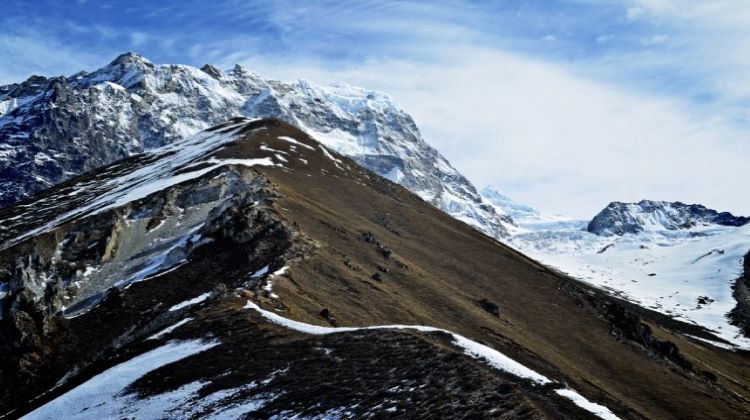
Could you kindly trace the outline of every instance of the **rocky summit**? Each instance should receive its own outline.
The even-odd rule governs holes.
[[[586,228],[589,232],[604,236],[635,234],[645,231],[689,230],[690,229],[711,226],[730,226],[739,227],[750,223],[750,218],[733,215],[727,212],[718,212],[702,205],[660,201],[643,200],[637,203],[612,202],[592,219]]]
[[[414,193],[318,141],[319,136],[277,119],[236,118],[195,134],[86,172],[0,210],[0,278],[2,282],[0,334],[0,415],[9,418],[300,418],[438,417],[453,418],[653,418],[742,418],[749,415],[747,352],[723,349],[705,342],[721,340],[706,329],[639,307],[545,267],[434,207]]]

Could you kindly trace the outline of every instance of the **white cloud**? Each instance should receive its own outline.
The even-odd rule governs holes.
[[[726,104],[740,103],[743,108],[750,100],[750,55],[746,52],[750,50],[750,9],[746,0],[708,0],[704,1],[684,0],[634,0],[634,3],[653,19],[673,29],[674,35],[670,40],[676,45],[665,53],[682,66],[703,69],[709,89],[717,93]]]

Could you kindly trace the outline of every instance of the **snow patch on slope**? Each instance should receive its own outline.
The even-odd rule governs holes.
[[[94,420],[129,417],[134,418],[161,418],[168,417],[165,409],[173,406],[158,399],[148,401],[138,400],[136,396],[128,393],[126,388],[144,375],[161,367],[199,353],[216,346],[219,342],[206,342],[197,340],[171,342],[126,361],[103,372],[41,407],[28,414],[24,419],[49,419],[54,420],[64,418],[89,419]]]
[[[565,389],[558,389],[554,391],[560,395],[573,401],[577,406],[605,420],[615,420],[619,418],[606,407],[592,402],[587,399],[572,389],[567,388]]]
[[[204,301],[209,298],[212,293],[208,292],[200,295],[192,299],[190,299],[175,305],[169,308],[169,311],[177,311],[186,307],[192,306],[200,303]]]
[[[325,327],[308,324],[286,318],[274,313],[264,310],[249,300],[244,308],[256,310],[265,318],[274,323],[290,329],[309,334],[320,335],[354,331],[366,329],[411,329],[423,332],[444,332],[453,336],[454,344],[464,349],[467,354],[475,358],[481,359],[496,368],[512,374],[521,378],[528,379],[538,384],[546,384],[551,382],[548,378],[524,366],[501,353],[489,347],[470,340],[464,337],[439,328],[425,326],[403,325],[396,324],[394,325],[374,326],[358,328],[354,327]]]

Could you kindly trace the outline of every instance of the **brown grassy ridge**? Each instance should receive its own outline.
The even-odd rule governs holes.
[[[396,323],[426,324],[444,328],[485,343],[554,378],[562,378],[587,395],[607,405],[650,418],[687,418],[697,416],[731,418],[748,414],[750,367],[746,353],[726,351],[702,344],[700,353],[692,351],[673,323],[658,332],[662,340],[676,343],[693,369],[683,369],[636,342],[616,337],[611,323],[600,310],[603,301],[615,300],[550,270],[439,211],[401,187],[376,176],[341,157],[343,170],[321,153],[306,153],[307,164],[292,159],[285,167],[260,169],[283,196],[273,206],[283,220],[296,226],[318,246],[305,260],[293,265],[289,274],[275,281],[274,290],[280,296],[289,317],[321,324],[320,310],[328,309],[339,325],[366,325]],[[296,128],[280,124],[276,129],[263,132],[248,141],[239,141],[220,152],[219,156],[254,156],[259,141],[273,148],[287,149],[279,134],[316,144]],[[498,305],[501,317],[494,317],[476,303],[484,298]],[[388,259],[368,236],[392,252]],[[716,382],[704,377],[703,370],[717,376]],[[639,312],[644,319],[650,318],[647,311]],[[659,322],[660,317],[654,314],[650,322]],[[372,279],[377,272],[381,281]]]
[[[231,297],[233,287],[253,285],[257,302],[289,318],[320,325],[361,326],[392,324],[428,325],[447,329],[490,346],[557,381],[565,383],[625,418],[740,418],[748,415],[750,368],[746,353],[725,351],[682,336],[681,332],[694,332],[686,325],[624,303],[553,271],[448,216],[401,187],[383,179],[338,155],[333,162],[314,140],[296,128],[277,121],[264,121],[265,130],[252,132],[214,154],[218,158],[242,159],[275,156],[268,148],[285,152],[283,167],[242,168],[265,176],[279,197],[262,204],[263,213],[293,233],[293,244],[248,258],[253,250],[220,238],[199,250],[179,269],[117,293],[88,314],[71,320],[54,319],[40,367],[48,369],[20,398],[36,395],[62,376],[68,368],[96,355],[98,362],[88,367],[59,393],[112,364],[152,347],[153,343],[141,344],[141,338],[175,319],[164,317],[166,307],[222,286],[226,297],[208,301],[196,316],[196,322],[175,336],[189,337],[215,335],[228,342],[248,347],[246,352],[205,365],[228,368],[262,348],[249,346],[265,334],[272,334],[260,341],[293,361],[321,340],[350,351],[349,360],[358,352],[377,360],[378,348],[385,355],[406,351],[403,362],[417,367],[422,356],[444,366],[452,360],[455,381],[488,381],[509,392],[508,413],[558,417],[562,412],[584,414],[496,372],[493,380],[470,372],[482,364],[455,357],[456,351],[437,338],[408,333],[401,335],[375,333],[322,339],[307,337],[267,325],[237,307],[242,303]],[[290,266],[289,272],[273,279],[274,299],[259,286],[244,283],[248,275],[267,263]],[[459,404],[470,413],[493,399],[476,398]],[[147,393],[168,385],[144,378],[139,389]],[[247,362],[255,368],[274,363],[261,357]],[[310,146],[313,150],[280,139],[286,135]],[[252,246],[278,241],[279,237],[271,234]],[[465,385],[455,386],[456,398],[468,391]],[[215,368],[189,377],[210,377]],[[193,359],[193,366],[182,364],[182,372],[202,364]],[[437,376],[438,382],[450,380],[451,375]],[[297,400],[311,396],[300,389]],[[413,369],[403,376],[420,376]],[[494,304],[499,315],[491,313]]]

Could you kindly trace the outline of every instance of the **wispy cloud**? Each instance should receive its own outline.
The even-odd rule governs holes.
[[[644,18],[669,29],[674,33],[675,44],[665,51],[674,61],[674,66],[690,67],[697,70],[696,78],[706,84],[706,88],[714,93],[717,98],[728,101],[739,100],[746,105],[750,99],[750,55],[746,54],[750,46],[750,10],[746,1],[740,0],[713,0],[700,2],[685,0],[635,0],[644,11]]]

